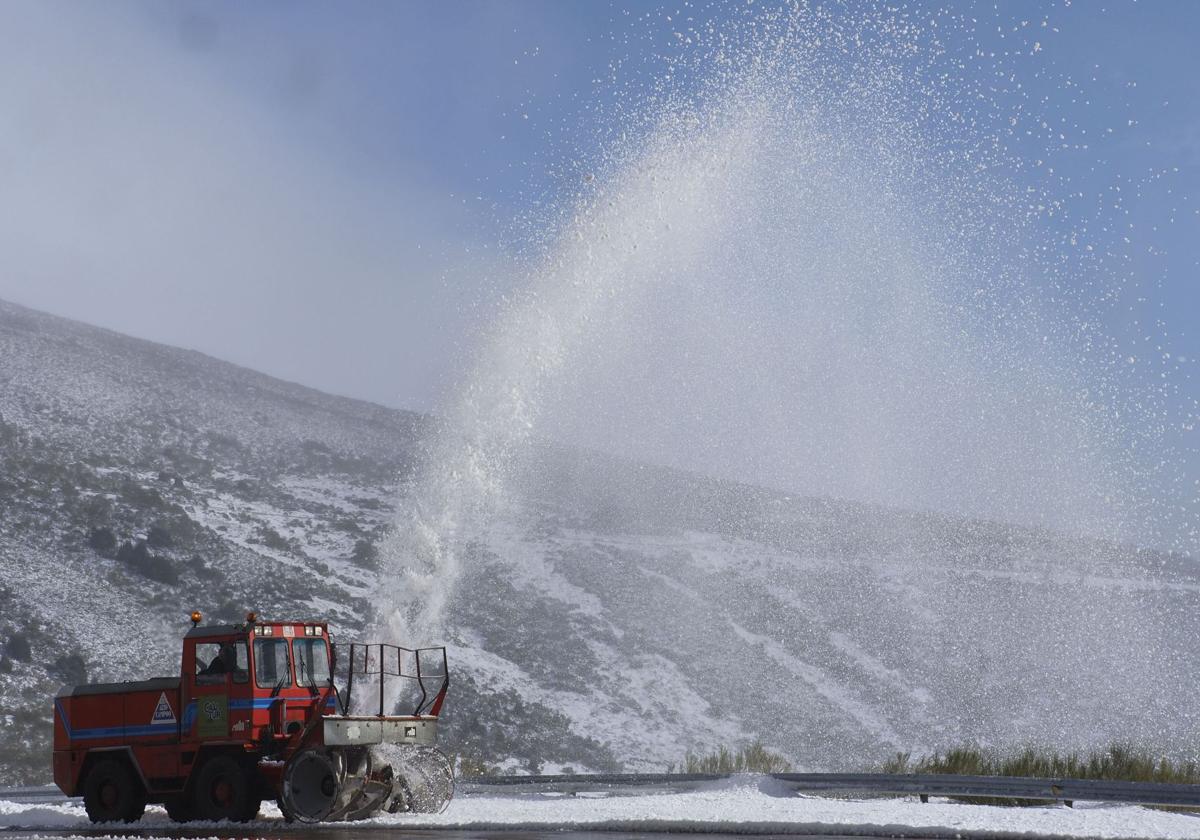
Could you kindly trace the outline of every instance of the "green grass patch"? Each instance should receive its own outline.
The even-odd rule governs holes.
[[[497,765],[491,764],[477,753],[460,752],[452,756],[452,762],[455,767],[456,777],[487,777],[500,775],[500,771]]]
[[[677,772],[693,774],[716,774],[749,772],[766,773],[789,772],[792,765],[782,756],[770,751],[760,742],[756,742],[731,751],[728,747],[722,746],[715,751],[704,755],[699,755],[687,752],[680,766],[672,765],[667,769],[669,773]]]
[[[898,753],[881,767],[879,772],[901,774],[942,774],[1023,777],[1053,779],[1059,778],[1188,784],[1200,784],[1200,768],[1195,761],[1172,760],[1148,750],[1125,744],[1112,745],[1086,753],[1076,752],[1063,753],[1030,746],[1011,752],[984,749],[973,745],[962,746],[914,759],[910,753]],[[1036,800],[961,797],[959,801],[989,804],[1025,805],[1045,805],[1044,801]]]

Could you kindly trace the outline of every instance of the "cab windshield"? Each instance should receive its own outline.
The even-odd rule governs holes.
[[[291,673],[288,650],[288,642],[284,639],[254,639],[254,665],[256,685],[260,688],[288,687],[291,683]]]
[[[322,637],[317,639],[296,639],[293,643],[293,651],[296,661],[297,681],[299,685],[319,687],[328,683],[330,675],[329,670],[329,658],[326,643]]]

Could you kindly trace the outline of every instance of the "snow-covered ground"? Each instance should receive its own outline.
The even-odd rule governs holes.
[[[915,799],[847,800],[788,795],[772,796],[755,786],[733,785],[724,788],[684,793],[625,796],[570,796],[564,795],[459,797],[442,815],[395,815],[355,824],[356,828],[383,829],[403,827],[430,829],[493,830],[552,830],[556,829],[741,833],[752,834],[844,831],[853,834],[963,836],[973,833],[1100,838],[1200,838],[1200,815],[1163,812],[1132,806],[1078,804],[1075,808],[1056,806],[1017,808],[960,804],[936,800],[924,805]],[[22,804],[0,800],[0,829],[57,830],[91,827],[80,804]],[[151,805],[140,826],[144,830],[162,826],[165,835],[175,828],[160,808]],[[265,805],[259,830],[275,832],[286,827],[274,805]]]

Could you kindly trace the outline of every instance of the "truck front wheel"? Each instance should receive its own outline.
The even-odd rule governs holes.
[[[228,820],[242,822],[250,821],[256,816],[260,802],[257,796],[255,781],[243,765],[228,755],[218,755],[206,762],[198,773],[194,789],[195,815],[202,820]]]
[[[114,759],[105,759],[96,763],[88,773],[84,786],[84,805],[89,818],[93,823],[108,822],[134,822],[140,819],[144,812],[146,804],[146,796],[139,779],[135,777],[127,762]]]

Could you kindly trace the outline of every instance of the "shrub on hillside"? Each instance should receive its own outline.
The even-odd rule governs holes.
[[[86,662],[79,654],[70,654],[57,658],[49,670],[52,675],[58,677],[67,685],[79,685],[87,682]]]
[[[351,557],[351,562],[361,568],[372,571],[379,571],[380,567],[379,554],[377,547],[371,542],[367,540],[361,539],[356,541]]]
[[[483,777],[500,775],[499,770],[495,765],[488,764],[479,754],[463,752],[456,755],[454,762],[456,766],[456,777]]]
[[[88,546],[103,556],[111,556],[117,545],[117,540],[115,535],[111,529],[106,527],[96,527],[91,530],[88,539]]]
[[[685,755],[680,772],[695,774],[715,774],[748,772],[767,773],[790,772],[791,764],[782,756],[767,750],[762,743],[757,741],[731,752],[725,745],[706,755],[696,755],[689,752]],[[675,768],[673,764],[668,772],[674,772]]]
[[[131,479],[126,479],[123,483],[121,489],[123,500],[128,507],[145,512],[161,510],[168,507],[167,502],[158,491],[150,487],[143,487]]]
[[[1086,754],[1075,752],[1065,753],[1029,746],[1012,753],[985,750],[974,746],[962,746],[913,760],[909,754],[899,753],[885,764],[883,772],[894,773],[935,774],[939,773],[1015,777],[1090,779],[1120,781],[1143,781],[1169,783],[1200,784],[1200,767],[1194,762],[1175,762],[1147,750],[1119,743]]]
[[[116,553],[116,560],[126,565],[134,571],[152,580],[168,584],[179,584],[179,576],[177,571],[166,558],[151,554],[145,541],[138,541],[136,545],[128,542],[122,544]]]
[[[114,511],[113,503],[106,496],[96,495],[84,500],[80,507],[81,513],[89,523],[108,521],[112,518]]]
[[[174,539],[169,528],[161,524],[157,524],[150,528],[147,535],[147,541],[148,545],[156,547],[172,547],[174,544]]]
[[[27,636],[23,633],[15,632],[9,638],[5,646],[5,652],[10,659],[20,662],[26,662],[30,661],[32,654],[31,647]]]
[[[263,525],[259,528],[258,535],[258,539],[261,544],[275,551],[290,553],[293,549],[291,542],[282,535],[269,526]]]

